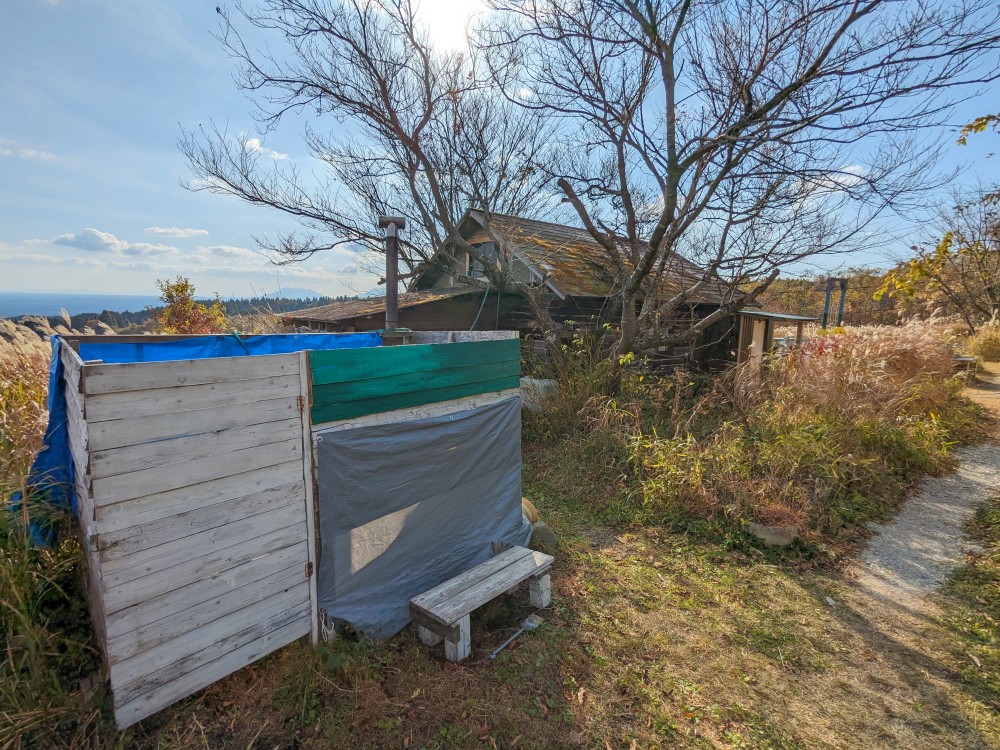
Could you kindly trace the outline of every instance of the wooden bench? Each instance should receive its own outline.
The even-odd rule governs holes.
[[[541,609],[552,603],[549,573],[554,557],[522,547],[512,547],[477,566],[410,600],[411,619],[417,624],[421,641],[430,647],[444,640],[446,658],[454,663],[467,658],[471,652],[471,635],[470,616],[471,612],[504,593],[512,593],[522,581],[529,580],[530,604]]]

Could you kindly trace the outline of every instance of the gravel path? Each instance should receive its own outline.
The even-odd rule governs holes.
[[[971,515],[976,507],[1000,487],[1000,445],[988,443],[955,451],[960,466],[954,474],[922,480],[901,512],[886,526],[871,524],[876,533],[863,552],[858,567],[857,584],[873,595],[909,607],[919,604],[919,600],[941,585],[949,572],[963,562],[966,552],[975,548],[964,539],[962,525]]]

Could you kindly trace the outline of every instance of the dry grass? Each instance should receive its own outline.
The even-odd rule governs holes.
[[[0,344],[0,490],[21,489],[31,461],[41,445],[47,419],[46,400],[49,358],[48,347],[37,339]]]
[[[975,334],[968,337],[966,344],[969,353],[991,362],[1000,361],[1000,324],[992,323],[981,327]]]
[[[88,688],[97,665],[82,588],[81,551],[70,519],[58,516],[37,504],[25,482],[32,458],[41,445],[47,419],[46,404],[49,355],[47,346],[38,339],[0,344],[0,506],[0,632],[4,638],[0,655],[0,748],[84,748],[100,740],[101,715],[98,707],[101,691]],[[33,529],[50,532],[51,546],[42,549],[33,542]],[[10,507],[9,499],[17,491],[24,499],[15,510]]]
[[[577,378],[563,378],[563,394],[548,415],[527,418],[528,435],[537,440],[562,440],[565,459],[551,469],[567,475],[562,484],[568,487],[584,478],[626,497],[627,502],[612,511],[638,522],[664,523],[685,529],[698,522],[733,524],[743,520],[800,527],[810,541],[849,538],[864,522],[890,514],[911,480],[921,473],[936,473],[950,468],[949,444],[972,438],[985,417],[958,396],[963,384],[952,377],[952,349],[932,330],[916,325],[849,329],[839,334],[810,338],[803,347],[763,363],[745,363],[718,379],[678,375],[662,378],[625,371],[601,380],[605,393],[594,395],[595,383],[576,389]]]

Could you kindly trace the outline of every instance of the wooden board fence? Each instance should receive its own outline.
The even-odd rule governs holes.
[[[307,386],[307,354],[127,364],[84,364],[69,346],[63,348],[70,436],[82,530],[86,542],[92,612],[105,649],[117,725],[122,729],[306,634],[316,637],[311,450],[311,435],[303,383]]]

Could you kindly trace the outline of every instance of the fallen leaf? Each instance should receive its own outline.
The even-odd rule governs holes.
[[[581,687],[577,693],[577,699],[580,704],[584,704],[585,693],[585,689]]]
[[[579,745],[583,745],[583,732],[575,730],[569,733],[568,738],[571,744]]]
[[[514,737],[509,746],[512,749],[516,747],[519,743],[523,736],[523,735],[520,734],[515,737]]]
[[[421,688],[417,688],[412,694],[410,697],[410,700],[413,700],[418,697],[421,692]]]
[[[973,654],[971,653],[966,653],[977,667],[978,668],[982,668],[982,664],[980,660]]]

